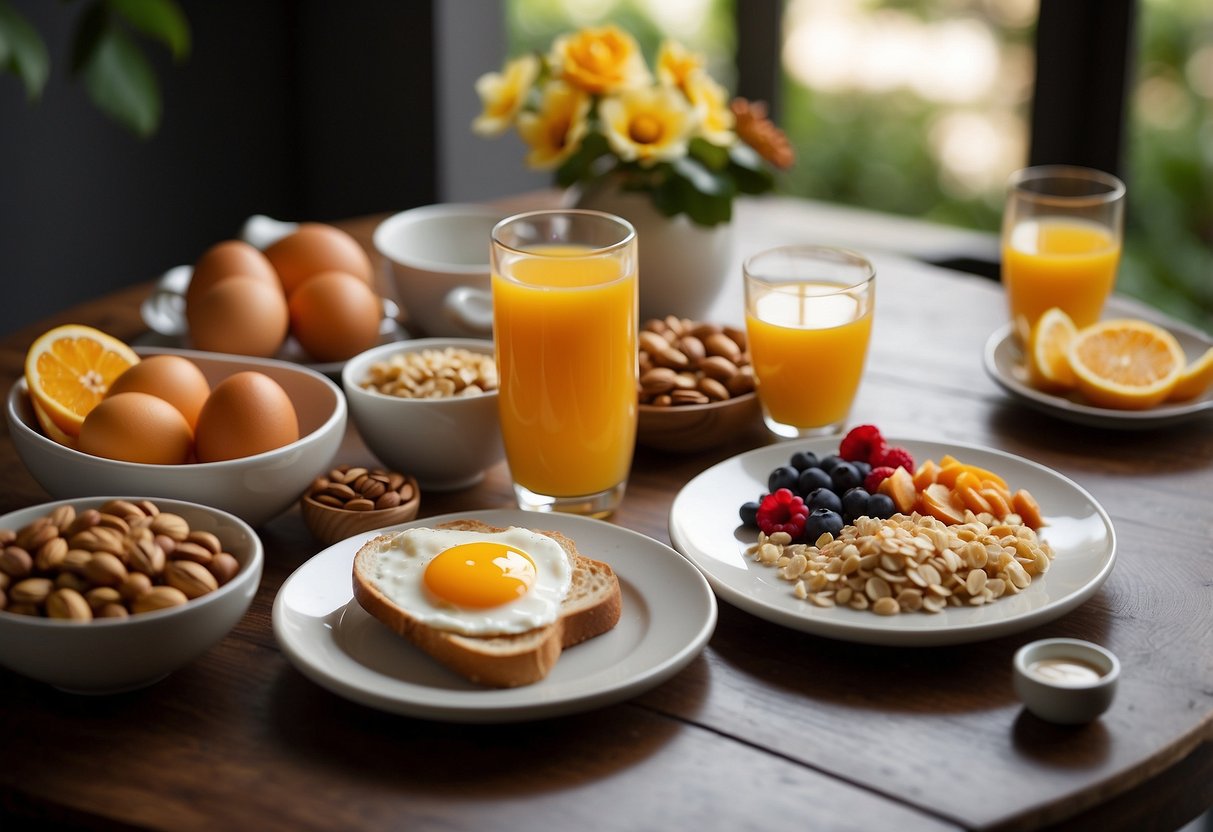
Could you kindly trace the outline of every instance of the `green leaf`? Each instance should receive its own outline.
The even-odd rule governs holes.
[[[557,184],[561,187],[568,187],[577,182],[592,178],[591,171],[594,162],[609,152],[609,147],[605,137],[598,133],[591,133],[586,136],[579,148],[557,169],[556,176]]]
[[[716,171],[722,170],[729,164],[730,158],[729,149],[709,142],[701,137],[697,137],[691,140],[688,149],[689,155],[697,159],[710,169]]]
[[[100,40],[110,26],[109,13],[102,1],[98,0],[86,7],[80,17],[72,39],[71,47],[70,72],[77,76],[91,59],[99,47]]]
[[[162,108],[159,88],[155,75],[149,62],[126,34],[118,29],[111,26],[102,28],[91,51],[85,57],[81,70],[89,96],[98,108],[141,137],[147,137],[155,131],[159,123]]]
[[[732,182],[725,176],[714,173],[697,160],[689,157],[679,157],[671,163],[674,173],[689,184],[693,189],[707,196],[724,195],[731,198],[733,191]]]
[[[188,56],[191,46],[190,30],[185,15],[174,0],[107,0],[109,8],[142,34],[160,41],[168,47],[174,58],[179,61]]]
[[[774,186],[774,177],[759,154],[747,145],[739,142],[729,149],[729,173],[737,188],[741,193],[760,194],[771,190]]]
[[[5,0],[0,0],[0,72],[12,72],[23,82],[27,97],[31,101],[39,98],[49,75],[49,56],[44,42],[31,24]]]

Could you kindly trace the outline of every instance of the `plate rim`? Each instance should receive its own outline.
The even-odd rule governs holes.
[[[298,566],[283,582],[276,593],[271,614],[273,634],[278,645],[293,666],[316,684],[345,699],[395,714],[448,722],[481,723],[503,723],[545,718],[586,711],[631,698],[661,684],[685,668],[701,652],[714,632],[718,616],[717,601],[704,575],[679,553],[660,541],[636,531],[610,523],[574,515],[528,512],[518,509],[498,508],[445,513],[362,533],[326,547]],[[504,703],[482,702],[499,691],[492,688],[456,692],[442,691],[432,697],[383,693],[337,677],[300,650],[293,636],[284,631],[288,624],[285,596],[288,588],[317,558],[335,557],[338,550],[383,532],[470,518],[496,520],[499,525],[511,517],[537,528],[553,517],[561,518],[551,525],[569,524],[575,527],[590,524],[607,534],[639,539],[667,551],[670,565],[683,572],[681,578],[688,591],[702,601],[702,615],[697,617],[691,638],[642,671],[599,688],[552,697],[534,684],[504,691],[534,691],[536,695],[519,702]],[[630,583],[645,599],[647,607],[656,605],[650,589],[647,595],[633,577],[636,572],[617,572],[621,580]],[[652,638],[656,630],[651,630],[643,638]],[[389,688],[395,680],[385,680]]]
[[[983,366],[988,376],[1000,387],[1014,398],[1040,411],[1070,422],[1104,428],[1127,429],[1150,429],[1159,428],[1196,418],[1207,410],[1213,410],[1213,398],[1207,397],[1186,403],[1164,404],[1145,410],[1119,410],[1091,405],[1035,389],[1003,371],[998,361],[998,354],[1012,338],[1013,325],[1008,323],[1001,326],[988,336],[983,351]],[[1197,332],[1186,328],[1174,327],[1195,340],[1204,340]]]
[[[972,643],[1000,638],[1047,623],[1068,613],[1094,596],[1110,575],[1118,558],[1118,543],[1114,525],[1107,511],[1087,490],[1070,478],[1042,464],[1015,454],[986,446],[906,435],[885,437],[890,443],[903,445],[928,444],[962,452],[975,451],[1013,460],[1055,479],[1089,502],[1104,526],[1109,551],[1106,560],[1082,587],[1044,606],[1008,619],[928,629],[903,630],[873,627],[872,622],[846,623],[827,621],[768,603],[712,573],[690,549],[679,533],[676,514],[685,496],[695,483],[728,465],[734,465],[746,458],[775,453],[776,448],[788,458],[795,450],[839,442],[838,437],[820,437],[780,442],[748,450],[721,461],[699,473],[679,491],[671,505],[668,523],[670,536],[675,549],[701,570],[720,599],[771,623],[810,634],[848,642],[894,647],[928,647]],[[752,566],[747,559],[747,574]]]

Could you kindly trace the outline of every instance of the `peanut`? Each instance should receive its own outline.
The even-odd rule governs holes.
[[[0,529],[0,610],[11,613],[84,621],[127,616],[134,613],[175,605],[214,590],[233,578],[241,567],[234,556],[224,551],[222,541],[212,532],[190,529],[185,518],[162,511],[151,501],[111,500],[98,509],[77,510],[68,503],[18,529]],[[33,548],[19,547],[18,540]]]
[[[638,337],[638,360],[641,371],[638,396],[640,404],[667,407],[724,401],[753,392],[754,386],[744,332],[736,328],[668,316],[663,319],[651,319],[644,323]]]

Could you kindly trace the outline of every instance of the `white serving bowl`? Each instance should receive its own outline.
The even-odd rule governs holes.
[[[1107,710],[1114,698],[1120,673],[1120,665],[1115,655],[1101,646],[1082,640],[1063,638],[1051,638],[1032,642],[1021,647],[1013,657],[1013,684],[1015,691],[1027,709],[1041,719],[1058,724],[1080,724],[1091,722]],[[1074,662],[1093,672],[1094,678],[1073,680],[1062,676],[1043,674],[1035,669],[1038,662]]]
[[[162,510],[182,516],[192,529],[212,532],[241,565],[239,572],[219,589],[176,607],[133,615],[125,619],[97,619],[90,622],[73,622],[0,612],[0,664],[16,672],[67,691],[94,694],[114,693],[150,685],[196,658],[224,637],[243,617],[259,587],[264,557],[262,543],[249,525],[229,513],[197,504],[148,496]],[[100,506],[114,497],[96,497],[60,501],[25,508],[0,517],[0,528],[16,530],[68,502],[79,511]]]
[[[327,470],[344,436],[347,417],[346,401],[337,385],[318,372],[293,363],[195,351],[161,348],[136,350],[142,355],[169,353],[188,358],[200,368],[213,387],[220,380],[243,370],[258,370],[278,382],[290,397],[298,418],[301,438],[283,447],[251,456],[218,462],[163,465],[124,462],[89,455],[59,444],[42,433],[32,408],[24,378],[17,381],[8,393],[6,413],[10,432],[18,454],[35,479],[55,499],[122,493],[137,493],[198,503],[228,511],[258,527],[295,503],[318,473]]]
[[[412,340],[373,348],[349,360],[344,367],[341,379],[354,423],[370,451],[390,469],[415,477],[423,490],[448,491],[468,487],[481,480],[486,470],[504,458],[498,411],[497,391],[466,397],[407,399],[381,393],[360,386],[374,363],[386,361],[399,353],[452,347],[492,356],[494,349],[491,340],[434,338]]]

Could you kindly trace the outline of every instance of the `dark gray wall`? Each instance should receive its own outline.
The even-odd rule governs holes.
[[[164,117],[158,134],[140,141],[97,112],[67,72],[69,36],[81,5],[39,0],[16,0],[15,6],[35,23],[51,49],[52,75],[40,103],[28,105],[18,79],[0,75],[0,333],[5,333],[83,300],[152,278],[173,265],[190,262],[211,243],[235,235],[246,217],[260,212],[281,218],[327,220],[424,204],[436,199],[432,10],[430,2],[383,0],[258,0],[254,2],[187,0],[183,3],[193,34],[193,50],[187,62],[175,66],[159,43],[144,44],[156,64],[164,95]]]

